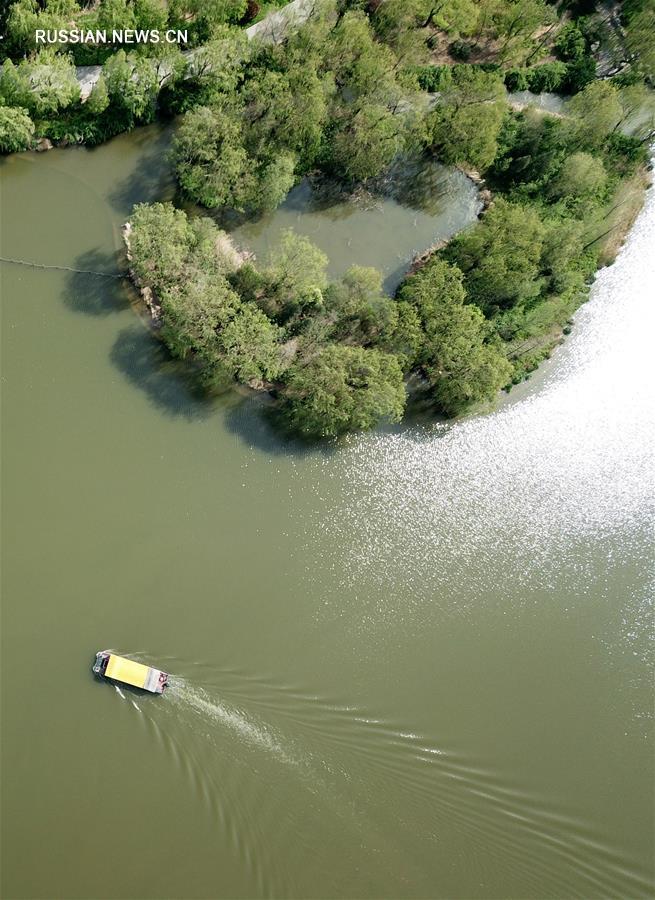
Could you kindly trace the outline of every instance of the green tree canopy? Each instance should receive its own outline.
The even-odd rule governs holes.
[[[176,209],[169,203],[157,203],[153,204],[139,204],[134,207],[130,221],[131,228],[130,239],[132,258],[132,265],[139,280],[153,287],[156,292],[172,289],[176,284],[187,277],[186,265],[194,237],[193,231],[184,212]]]
[[[287,373],[283,399],[287,422],[296,431],[309,437],[334,437],[349,431],[370,429],[384,420],[394,422],[401,420],[405,404],[405,391],[402,372],[397,359],[392,355],[373,349],[340,345],[328,345],[308,361],[297,362]]]
[[[576,121],[576,135],[582,145],[594,148],[599,147],[621,120],[623,115],[618,87],[608,81],[594,81],[573,97],[569,106],[569,111]]]
[[[434,110],[427,114],[425,126],[427,145],[447,164],[467,164],[482,170],[490,166],[497,154],[498,138],[507,107],[504,86],[496,73],[489,73],[469,66],[457,66],[453,68],[451,81]]]
[[[344,117],[337,125],[333,133],[328,157],[330,169],[348,181],[365,181],[380,174],[393,160],[404,144],[403,130],[404,124],[401,116],[395,115],[385,107],[373,104],[365,104],[352,115]]]
[[[128,55],[120,49],[104,66],[103,73],[109,97],[112,103],[125,111],[131,121],[150,120],[154,114],[158,85],[155,66],[151,59],[133,54]]]
[[[285,319],[297,312],[310,307],[323,306],[323,293],[327,285],[327,256],[307,238],[289,229],[284,232],[276,246],[269,253],[268,264],[264,271],[264,276],[267,282],[267,307],[271,314]]]
[[[557,175],[551,183],[549,191],[550,195],[556,199],[565,199],[578,200],[596,198],[601,194],[607,184],[607,175],[601,160],[586,152],[577,152],[567,157]]]
[[[176,171],[181,187],[194,200],[208,207],[220,206],[238,209],[243,209],[251,197],[254,187],[254,167],[249,161],[243,142],[243,129],[239,112],[229,108],[217,108],[199,107],[186,115],[174,139],[173,152]]]
[[[439,407],[448,415],[455,415],[473,403],[492,400],[511,375],[511,367],[500,350],[486,342],[487,327],[482,312],[475,306],[465,303],[466,296],[462,271],[442,260],[435,259],[415,275],[406,280],[400,292],[400,298],[413,306],[421,320],[423,338],[418,353],[418,361],[427,375]]]
[[[8,153],[17,152],[29,149],[32,143],[34,135],[34,125],[26,109],[19,107],[0,106],[0,152]]]
[[[328,310],[335,318],[335,332],[339,339],[365,346],[369,346],[387,342],[393,334],[398,324],[398,304],[383,293],[381,273],[377,269],[357,266],[350,268],[339,282],[331,284],[326,295],[326,305]]]
[[[277,152],[288,152],[302,158],[303,168],[311,167],[319,150],[323,127],[327,117],[327,97],[330,89],[329,82],[320,78],[314,65],[309,63],[295,65],[290,72],[261,71],[247,81],[242,92],[244,110],[246,146],[251,157],[261,157],[270,155],[273,149]]]
[[[444,257],[454,263],[464,272],[466,288],[469,298],[487,312],[492,313],[494,309],[514,306],[528,301],[538,294],[541,286],[539,265],[544,237],[544,226],[535,210],[521,204],[511,203],[503,199],[497,199],[478,225],[456,237],[445,249]]]
[[[6,60],[0,72],[0,95],[8,105],[25,107],[36,118],[52,115],[66,108],[79,99],[80,91],[76,78],[74,66],[70,57],[57,54],[49,48],[28,59],[24,59],[16,67],[10,60]]]

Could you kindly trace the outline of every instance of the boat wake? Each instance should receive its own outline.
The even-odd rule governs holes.
[[[331,840],[343,841],[344,855],[354,845],[371,853],[383,884],[397,883],[398,873],[419,884],[426,854],[437,855],[455,840],[486,876],[484,859],[493,858],[496,876],[501,858],[508,883],[518,880],[536,896],[564,896],[572,883],[584,884],[588,895],[620,894],[629,882],[634,896],[647,894],[647,878],[589,824],[577,818],[575,811],[556,807],[547,796],[535,796],[515,782],[510,773],[496,772],[482,760],[471,758],[442,741],[413,731],[407,724],[390,721],[372,711],[332,702],[328,698],[233,672],[221,672],[221,689],[207,680],[202,686],[184,677],[172,678],[163,701],[144,705],[140,712],[203,802],[215,827],[230,836],[233,850],[256,884],[258,894],[288,896],[298,892],[292,881],[295,869],[284,850],[293,842],[309,854],[317,854],[316,838],[325,828]],[[386,812],[391,801],[405,812],[391,829]]]
[[[294,760],[281,745],[270,728],[255,721],[244,712],[219,701],[202,688],[192,684],[183,678],[176,677],[171,679],[166,695],[173,703],[193,710],[210,723],[216,723],[226,727],[245,743],[257,749],[266,751],[286,763],[295,764]]]

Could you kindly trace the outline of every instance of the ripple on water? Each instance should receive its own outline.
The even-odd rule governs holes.
[[[574,871],[580,895],[646,895],[649,886],[637,863],[611,848],[592,827],[573,813],[529,792],[483,762],[370,710],[338,703],[312,693],[233,671],[212,672],[222,688],[206,684],[203,688],[186,678],[174,678],[164,703],[148,706],[145,713],[162,746],[166,747],[220,830],[229,835],[236,854],[266,895],[291,895],[293,868],[284,852],[291,840],[302,846],[304,839],[293,816],[280,819],[280,797],[310,789],[314,813],[358,840],[383,852],[391,872],[401,856],[421,859],[454,831],[464,835],[470,865],[476,868],[490,851],[496,851],[496,867],[534,890],[534,896],[571,896],[570,872]],[[386,811],[390,802],[402,810],[391,831]],[[186,723],[187,735],[182,745],[176,738],[181,718]],[[416,832],[416,821],[431,823],[429,829]],[[250,753],[250,766],[244,767],[243,751]],[[209,664],[202,667],[211,676]]]

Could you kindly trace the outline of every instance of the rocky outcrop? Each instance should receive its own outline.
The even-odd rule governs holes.
[[[128,262],[128,271],[130,279],[139,291],[141,296],[150,315],[153,327],[159,328],[161,325],[161,304],[159,299],[151,287],[142,283],[132,266],[132,257],[130,241],[130,237],[132,230],[132,226],[129,221],[122,226],[121,232],[126,249],[126,255]]]

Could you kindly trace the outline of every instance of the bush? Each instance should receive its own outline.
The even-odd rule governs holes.
[[[260,12],[260,4],[255,0],[248,0],[247,8],[240,21],[240,24],[246,24],[253,21]]]
[[[583,33],[575,23],[568,23],[560,31],[555,42],[555,49],[559,59],[568,62],[575,61],[581,59],[587,51],[587,44],[586,39]]]
[[[566,77],[562,86],[562,91],[571,94],[577,93],[583,89],[594,80],[596,71],[596,62],[591,56],[587,55],[574,62],[568,64]]]
[[[452,79],[451,72],[451,67],[447,65],[433,65],[431,66],[423,66],[416,69],[417,80],[420,87],[424,90],[433,93],[441,92],[449,87]]]
[[[20,107],[13,108],[0,106],[0,152],[7,153],[22,151],[27,149],[31,146],[34,135],[34,125],[27,111]]]
[[[463,62],[468,62],[472,53],[472,47],[470,43],[458,39],[452,42],[448,47],[448,52],[453,59]]]
[[[505,73],[504,80],[505,85],[508,91],[511,92],[523,91],[528,89],[528,81],[526,71],[523,69],[510,69]]]
[[[544,64],[532,68],[527,71],[527,80],[529,89],[534,93],[549,92],[554,92],[560,90],[567,79],[568,71],[568,67],[563,62],[553,62]]]

